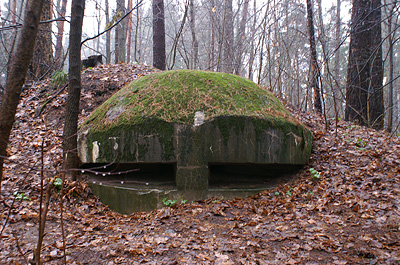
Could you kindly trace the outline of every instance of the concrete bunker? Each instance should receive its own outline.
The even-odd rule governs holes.
[[[138,79],[119,91],[91,114],[80,127],[78,137],[79,158],[86,168],[102,168],[98,165],[106,165],[107,174],[102,174],[93,180],[92,189],[107,204],[113,209],[125,213],[152,209],[162,206],[161,199],[166,198],[182,198],[189,200],[204,199],[211,196],[220,197],[246,196],[267,188],[275,183],[275,176],[289,173],[307,163],[311,152],[312,137],[311,132],[296,120],[272,94],[249,80],[229,74],[189,70],[180,70],[157,73]],[[110,172],[129,172],[121,175],[108,174]],[[129,182],[138,184],[128,186]],[[134,168],[140,169],[137,173]]]

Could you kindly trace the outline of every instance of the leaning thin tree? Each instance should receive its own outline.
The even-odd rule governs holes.
[[[0,107],[0,192],[3,173],[3,167],[4,159],[7,155],[6,151],[12,127],[15,120],[15,116],[20,97],[21,91],[24,84],[29,64],[32,58],[40,20],[40,16],[44,0],[32,0],[27,2],[25,18],[15,52],[11,56],[9,69],[7,74],[6,85],[3,94],[3,98]]]
[[[81,86],[81,47],[85,42],[96,38],[109,31],[124,19],[134,10],[140,6],[144,0],[140,0],[135,6],[112,25],[102,32],[93,37],[87,38],[81,42],[82,34],[82,26],[84,14],[85,0],[73,0],[71,7],[71,18],[69,51],[69,83],[68,96],[66,102],[66,110],[63,138],[63,167],[67,172],[67,176],[72,179],[77,179],[78,171],[70,169],[77,169],[79,166],[79,159],[77,153],[77,135]]]
[[[77,155],[77,132],[81,86],[81,47],[82,27],[85,4],[85,0],[72,0],[71,9],[70,39],[69,40],[69,75],[68,96],[66,102],[64,131],[63,132],[63,153],[64,169],[75,169],[79,167],[79,159]],[[76,180],[76,174],[71,173],[77,171],[71,171],[66,174],[71,178]]]

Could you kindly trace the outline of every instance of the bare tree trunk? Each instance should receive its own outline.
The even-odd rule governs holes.
[[[166,66],[165,38],[164,10],[164,4],[163,0],[153,0],[153,8],[152,6],[153,12],[153,66],[161,70],[165,70]]]
[[[261,82],[262,77],[263,61],[263,50],[265,42],[265,39],[267,27],[267,19],[269,8],[266,8],[265,15],[263,19],[263,27],[261,41],[260,49],[259,62],[258,73],[257,84],[260,84]]]
[[[234,40],[233,19],[233,12],[232,1],[230,0],[226,0],[225,5],[226,15],[224,19],[225,24],[223,54],[224,52],[223,61],[223,71],[227,73],[233,73],[233,69],[234,55],[233,51],[234,49]]]
[[[195,12],[194,7],[193,0],[191,0],[189,1],[190,9],[190,25],[192,37],[192,41],[191,58],[191,64],[190,62],[191,67],[189,68],[194,69],[198,68],[197,67],[198,59],[198,50],[199,46],[198,42],[196,38],[195,17]]]
[[[65,121],[63,135],[63,153],[64,169],[75,169],[79,167],[79,160],[77,154],[77,127],[78,123],[79,107],[81,88],[81,47],[82,27],[85,4],[85,0],[72,0],[71,9],[71,15],[70,34],[69,45],[70,49],[69,56],[69,75],[68,96],[66,101],[65,114]],[[73,171],[66,174],[69,178],[76,179],[77,175],[77,171]]]
[[[55,51],[55,68],[57,69],[61,69],[62,67],[63,47],[62,43],[64,30],[64,20],[62,20],[57,22],[57,31]],[[61,7],[57,5],[57,9],[60,17],[64,18],[66,13],[66,8],[68,0],[62,0]]]
[[[235,67],[235,74],[240,75],[242,75],[242,64],[244,55],[243,54],[243,45],[246,40],[246,34],[245,36],[248,12],[249,4],[249,0],[245,0],[242,12],[242,16],[239,29],[239,33],[237,39],[237,51],[236,53],[237,57],[237,61]]]
[[[311,0],[307,0],[307,13],[308,27],[310,47],[311,62],[310,65],[311,69],[310,70],[310,86],[313,90],[314,94],[314,107],[316,112],[322,114],[322,107],[320,93],[320,89],[318,83],[320,79],[319,66],[318,66],[315,40],[314,31],[313,14]]]
[[[43,4],[43,0],[32,0],[27,3],[25,18],[15,52],[12,54],[7,76],[6,83],[0,108],[0,195],[1,193],[1,183],[2,179],[4,158],[7,154],[6,151],[12,127],[15,120],[15,115],[19,101],[22,88],[27,74],[29,63],[32,59],[35,45],[35,41],[37,36],[39,23]]]
[[[125,34],[126,32],[125,27],[126,29],[126,24],[125,20],[121,20],[116,27],[115,34],[115,63],[124,62],[126,61],[126,36]],[[123,16],[126,12],[125,5],[125,1],[123,0],[117,0],[117,12],[118,16]]]
[[[134,58],[135,62],[137,62],[139,61],[137,57],[138,38],[138,37],[140,25],[140,14],[139,9],[140,7],[138,6],[136,11],[136,22],[135,33],[134,50]],[[138,2],[137,0],[136,3]]]
[[[17,21],[16,16],[17,18],[17,0],[13,0],[12,3],[12,21],[14,25],[15,25]]]
[[[388,25],[388,31],[389,37],[388,35],[389,49],[389,60],[388,65],[389,63],[388,90],[388,98],[387,117],[388,115],[387,124],[387,131],[390,132],[392,131],[393,123],[393,74],[394,70],[393,57],[394,31],[392,34],[392,17],[393,17],[397,2],[395,0],[389,10]],[[386,5],[386,0],[385,3]]]
[[[44,23],[39,26],[39,30],[34,53],[31,63],[30,68],[30,74],[29,78],[36,80],[40,80],[51,75],[54,65],[52,46],[52,36],[51,23]],[[41,21],[51,20],[52,11],[52,0],[45,0],[43,3],[43,7],[41,15]]]
[[[253,9],[254,9],[253,13],[253,21],[251,39],[251,44],[249,60],[248,77],[248,79],[253,80],[253,65],[256,54],[255,42],[255,38],[257,19],[257,9],[256,0],[254,0],[254,4]]]
[[[17,14],[17,0],[10,0],[9,2],[9,6],[12,6],[12,14],[11,12],[12,20],[13,24],[15,25],[20,19],[17,20],[17,17],[19,17]],[[10,59],[10,58],[13,53],[13,51],[15,47],[16,39],[17,41],[18,32],[17,28],[15,28],[12,30],[11,37],[12,35],[11,48],[9,51],[9,61]],[[21,6],[20,15],[22,14],[23,1],[21,1]],[[8,64],[9,66],[9,63]]]
[[[131,51],[132,33],[132,13],[129,13],[128,18],[127,24],[128,22],[127,29],[127,57],[126,62],[129,63],[131,58]],[[128,0],[128,10],[131,10],[132,8],[132,0]]]
[[[219,28],[217,32],[218,34],[218,47],[216,61],[216,71],[218,72],[223,71],[224,67],[222,62],[221,64],[221,60],[223,60],[223,54],[222,56],[223,50],[223,46],[225,42],[225,38],[226,22],[226,16],[227,10],[228,9],[224,8],[224,12],[222,24],[222,30]],[[215,15],[214,18],[217,18]]]
[[[95,0],[96,8],[96,9],[98,12],[97,16],[96,17],[97,30],[97,34],[100,34],[101,30],[102,10],[103,9],[99,6],[102,5],[98,3],[98,0]],[[97,38],[96,43],[96,49],[99,53],[100,51],[100,38]]]
[[[106,34],[106,63],[109,64],[110,64],[111,60],[111,40],[110,31],[107,31]],[[109,11],[109,0],[105,0],[105,9],[106,23],[106,27],[109,27],[110,22]]]
[[[336,122],[338,119],[339,115],[339,111],[342,109],[340,101],[337,100],[339,95],[341,94],[340,91],[340,60],[341,52],[340,54],[341,38],[341,0],[337,0],[336,15],[335,37],[336,41],[335,40],[335,45],[334,78],[334,84],[333,93],[335,108],[335,112]]]
[[[211,11],[210,15],[211,25],[210,24],[211,30],[210,50],[209,61],[209,70],[214,70],[215,66],[215,11],[216,13],[215,6],[215,0],[211,0]]]
[[[383,115],[384,111],[383,100],[383,91],[382,87],[383,79],[383,69],[381,39],[381,0],[353,0],[349,56],[347,78],[345,119],[349,121],[358,121],[359,124],[373,127],[377,129],[383,128]]]

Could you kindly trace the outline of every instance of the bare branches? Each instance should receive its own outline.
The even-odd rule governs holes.
[[[143,1],[145,0],[141,0],[141,1],[137,3],[134,7],[125,14],[112,25],[102,32],[92,37],[87,38],[81,42],[81,46],[86,42],[90,40],[92,40],[99,37],[112,29],[116,26],[130,14],[136,9],[143,5]]]
[[[45,24],[59,21],[63,21],[70,22],[64,17],[58,17],[60,18],[56,18],[44,21],[40,21],[39,24]],[[22,24],[18,23],[16,24],[3,27],[0,27],[0,31],[16,29],[16,28],[20,28],[24,25]]]

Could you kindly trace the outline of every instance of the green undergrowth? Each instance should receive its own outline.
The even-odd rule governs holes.
[[[210,120],[217,116],[249,116],[268,120],[274,123],[280,123],[288,121],[297,125],[298,123],[284,107],[270,92],[247,79],[230,74],[191,70],[175,70],[151,74],[134,81],[123,88],[93,112],[89,118],[83,123],[81,128],[90,125],[91,131],[98,131],[126,125],[139,125],[143,123],[149,118],[153,117],[172,123],[192,124],[196,111],[202,111],[205,115],[205,120]]]

